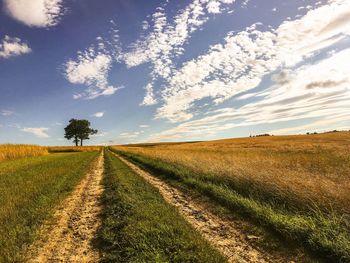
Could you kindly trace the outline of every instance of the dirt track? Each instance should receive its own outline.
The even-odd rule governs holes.
[[[247,237],[239,226],[233,221],[223,219],[209,212],[205,206],[192,198],[191,196],[172,187],[130,162],[120,156],[113,154],[130,167],[133,170],[151,184],[158,189],[166,201],[178,208],[179,211],[186,220],[205,238],[224,255],[227,257],[229,262],[252,262],[256,263],[273,262],[289,262],[291,261],[279,255],[273,255],[258,249],[247,241]]]
[[[62,204],[55,213],[53,220],[43,226],[41,232],[42,239],[37,241],[29,248],[27,259],[28,262],[97,262],[99,258],[99,253],[91,246],[91,242],[94,237],[94,235],[100,224],[98,216],[101,209],[100,202],[100,197],[103,190],[101,185],[101,181],[103,173],[103,153],[101,153],[91,169],[67,199]]]

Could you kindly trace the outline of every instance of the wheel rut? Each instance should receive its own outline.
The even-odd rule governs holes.
[[[94,162],[92,167],[81,181],[63,203],[59,207],[54,214],[53,219],[43,225],[41,231],[40,238],[31,245],[28,250],[26,262],[98,262],[100,256],[98,251],[91,244],[97,230],[101,223],[98,215],[101,210],[100,198],[103,191],[101,183],[103,174],[104,160],[103,151]]]
[[[197,200],[195,200],[191,195],[169,185],[163,181],[147,172],[124,158],[114,153],[113,154],[131,168],[134,171],[152,185],[157,188],[166,201],[177,208],[180,213],[198,232],[224,255],[226,256],[229,262],[240,262],[245,263],[252,262],[256,263],[275,262],[294,262],[294,261],[279,254],[273,255],[256,247],[247,240],[247,236],[239,225],[234,221],[222,218],[214,214],[207,209],[206,205]]]

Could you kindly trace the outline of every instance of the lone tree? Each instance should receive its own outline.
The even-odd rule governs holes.
[[[76,146],[78,146],[80,140],[80,146],[83,146],[83,140],[85,140],[89,139],[89,135],[92,135],[97,133],[98,131],[94,129],[90,128],[90,122],[87,120],[70,119],[68,126],[64,128],[65,132],[65,136],[63,136],[69,140],[72,139]]]

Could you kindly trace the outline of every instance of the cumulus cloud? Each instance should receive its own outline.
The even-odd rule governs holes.
[[[47,138],[50,136],[47,133],[47,131],[50,129],[48,128],[41,127],[39,128],[26,128],[20,129],[24,132],[30,133],[34,135],[39,138]]]
[[[63,14],[62,0],[8,0],[4,0],[6,9],[9,15],[18,21],[26,25],[33,27],[48,27],[53,26],[59,23],[60,19]]]
[[[19,38],[7,36],[7,34],[2,41],[0,43],[0,58],[8,58],[13,56],[17,56],[31,52],[31,48]]]
[[[100,118],[104,116],[104,112],[97,112],[91,115],[94,117],[99,118]]]
[[[162,104],[157,111],[156,118],[165,118],[173,122],[187,121],[194,116],[190,110],[195,106],[195,102],[207,98],[212,99],[214,103],[218,104],[240,93],[245,92],[258,86],[264,76],[280,68],[291,68],[316,55],[323,49],[338,43],[350,35],[350,20],[345,19],[350,11],[350,1],[334,1],[309,11],[299,19],[283,21],[276,29],[261,31],[262,25],[257,23],[240,32],[230,33],[226,36],[224,43],[211,46],[207,53],[184,63],[181,68],[174,70],[169,74],[163,76],[166,83],[160,93],[160,100]]]

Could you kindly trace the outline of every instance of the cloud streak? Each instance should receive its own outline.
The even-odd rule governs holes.
[[[150,137],[150,141],[157,141],[188,137],[192,138],[197,136],[214,135],[222,131],[242,127],[253,126],[263,124],[279,123],[298,120],[308,121],[309,125],[305,128],[317,128],[321,123],[324,127],[327,121],[333,119],[341,120],[346,123],[350,124],[350,117],[348,113],[350,109],[350,81],[348,77],[350,73],[350,48],[334,54],[327,58],[316,63],[301,66],[288,76],[289,81],[282,84],[278,82],[263,91],[252,93],[250,98],[255,98],[255,101],[245,104],[241,107],[237,108],[224,108],[208,112],[208,116],[194,120],[182,123],[171,129],[161,132]],[[322,85],[314,85],[315,82],[322,83]],[[314,86],[312,89],[308,88],[310,84]],[[295,131],[304,130],[302,129],[296,129]]]
[[[104,112],[97,112],[91,115],[94,117],[99,118],[100,118],[104,116]]]
[[[21,129],[23,132],[30,133],[39,138],[47,138],[50,136],[47,133],[47,131],[50,129],[48,128],[41,127],[39,128],[25,128]]]

